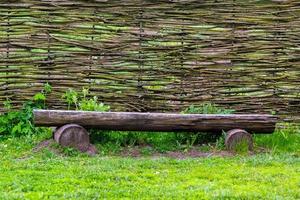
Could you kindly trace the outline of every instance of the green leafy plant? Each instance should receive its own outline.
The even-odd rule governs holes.
[[[47,82],[44,86],[43,92],[46,94],[50,94],[52,91],[52,86],[48,83]]]
[[[5,102],[4,101],[3,105],[6,110],[8,110],[12,109],[12,103],[10,99],[8,97]]]
[[[4,103],[4,107],[8,111],[0,116],[0,136],[14,136],[16,137],[24,135],[30,135],[42,130],[41,128],[37,128],[33,125],[32,120],[33,122],[33,109],[36,108],[45,108],[45,103],[47,95],[51,93],[51,86],[47,83],[42,91],[34,95],[33,100],[34,101],[29,101],[25,102],[20,110],[12,110],[13,107],[11,102],[8,98]]]
[[[71,106],[71,105],[75,105],[76,109],[78,108],[78,93],[74,90],[72,89],[68,89],[62,97],[68,105],[68,110],[70,110]]]
[[[216,105],[212,103],[205,103],[199,106],[196,106],[192,105],[185,109],[182,113],[183,114],[230,114],[234,113],[234,110],[230,109],[226,109],[219,107]]]
[[[42,91],[35,94],[33,98],[33,100],[35,104],[34,106],[37,108],[44,108],[46,107],[46,103],[47,95],[51,93],[52,91],[52,86],[48,83],[46,83],[46,85],[45,83]]]
[[[90,94],[88,89],[84,88],[82,90],[82,98],[80,100],[79,104],[79,108],[80,110],[93,111],[97,111],[106,112],[110,110],[110,106],[106,105],[103,103],[98,101],[98,97],[96,96],[91,97],[93,98],[88,98],[89,93]]]
[[[45,101],[46,100],[46,96],[42,93],[40,92],[36,94],[35,94],[33,98],[35,101]]]
[[[110,110],[110,106],[106,105],[98,100],[98,97],[96,96],[88,97],[91,96],[89,90],[85,88],[83,88],[81,93],[80,94],[73,90],[74,89],[69,89],[63,96],[63,98],[68,105],[68,109],[72,108],[71,107],[71,106],[75,106],[76,110],[93,111],[95,111],[106,112]]]

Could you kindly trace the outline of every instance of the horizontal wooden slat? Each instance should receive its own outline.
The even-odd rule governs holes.
[[[38,126],[60,126],[68,124],[77,124],[86,127],[96,127],[105,130],[116,130],[139,131],[193,131],[216,132],[225,131],[237,128],[246,130],[250,132],[263,133],[272,133],[275,128],[277,117],[270,115],[247,114],[242,115],[238,114],[230,115],[218,115],[214,114],[210,115],[198,114],[186,114],[164,113],[148,113],[126,112],[97,112],[75,111],[53,110],[34,110],[34,123]]]

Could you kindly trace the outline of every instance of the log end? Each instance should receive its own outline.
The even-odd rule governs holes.
[[[253,151],[253,142],[252,135],[250,134],[246,131],[242,129],[234,129],[227,132],[225,141],[225,145],[227,149],[227,150],[232,151]]]
[[[65,147],[71,147],[76,149],[82,152],[87,152],[89,151],[91,147],[90,142],[89,135],[86,129],[76,124],[67,124],[57,129],[54,134],[54,140],[62,146]]]

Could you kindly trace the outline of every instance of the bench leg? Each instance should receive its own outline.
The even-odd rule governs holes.
[[[246,131],[242,129],[234,129],[227,132],[225,142],[226,149],[232,151],[237,150],[238,146],[241,145],[246,145],[247,150],[249,151],[253,151],[253,142],[252,135],[250,134]]]
[[[67,124],[57,129],[54,133],[54,140],[62,146],[65,147],[71,147],[76,149],[82,152],[86,152],[90,154],[96,154],[97,152],[96,148],[92,145],[90,143],[89,134],[87,130],[81,126],[76,124]]]

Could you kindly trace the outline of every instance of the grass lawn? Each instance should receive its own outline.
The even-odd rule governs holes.
[[[300,199],[300,168],[299,133],[291,142],[283,145],[292,147],[286,151],[282,150],[274,152],[262,153],[250,156],[237,155],[232,157],[213,157],[177,159],[164,157],[146,156],[137,158],[106,155],[100,155],[93,157],[77,153],[55,154],[47,148],[35,153],[31,150],[38,142],[50,136],[48,135],[30,136],[18,138],[1,139],[0,144],[0,199],[105,199],[285,199]],[[255,138],[257,144],[271,144],[282,139],[273,139],[280,136],[276,133],[274,136],[260,137]]]

